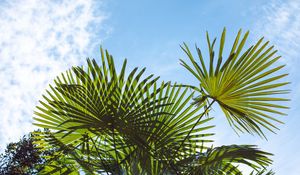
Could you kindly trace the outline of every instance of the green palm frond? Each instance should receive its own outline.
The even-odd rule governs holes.
[[[196,49],[199,57],[199,61],[195,60],[188,46],[184,43],[182,48],[187,55],[192,65],[188,65],[185,61],[181,60],[181,64],[199,81],[201,87],[192,87],[201,94],[196,99],[195,103],[202,103],[209,99],[213,102],[217,102],[221,108],[230,124],[234,129],[242,132],[255,133],[261,136],[265,136],[261,128],[274,132],[274,129],[278,129],[274,123],[282,123],[275,115],[287,115],[281,111],[289,108],[283,103],[289,100],[280,96],[289,92],[285,87],[289,82],[282,80],[288,75],[280,72],[284,65],[277,65],[281,56],[276,56],[277,50],[272,49],[275,46],[268,46],[269,42],[263,42],[263,37],[254,45],[243,51],[243,49],[249,33],[248,31],[243,37],[240,30],[237,35],[228,57],[224,61],[223,54],[226,31],[224,28],[220,41],[218,56],[216,61],[214,47],[217,39],[214,39],[212,43],[207,33],[207,41],[209,49],[209,63],[208,68],[200,50],[197,46]]]
[[[151,100],[166,84],[156,89],[154,93],[148,94],[147,90],[153,87],[158,78],[152,78],[153,74],[140,81],[139,81],[145,69],[137,73],[137,68],[132,71],[126,81],[124,78],[126,63],[126,59],[123,65],[121,73],[117,76],[112,58],[106,51],[107,63],[102,55],[103,66],[100,68],[94,60],[88,60],[89,68],[87,72],[80,67],[75,67],[59,77],[55,80],[55,88],[50,85],[51,91],[47,91],[48,94],[44,96],[45,101],[40,101],[41,106],[36,107],[39,110],[34,113],[38,116],[34,118],[37,126],[59,131],[60,137],[65,143],[78,141],[84,133],[89,131],[95,135],[103,133],[111,132],[115,129],[122,130],[123,133],[130,132],[135,128],[144,128],[145,122],[140,121],[146,119],[151,123],[155,118],[159,114],[154,112],[152,108],[161,109],[165,104],[159,105],[160,101],[164,99]],[[131,139],[135,139],[136,133],[127,133],[127,135],[131,135]],[[140,134],[148,135],[147,131],[140,131]],[[72,138],[68,135],[72,133]]]
[[[74,67],[55,79],[55,85],[51,86],[37,108],[34,119],[37,126],[51,129],[51,136],[42,133],[38,135],[40,146],[57,146],[70,157],[85,170],[94,173],[119,173],[123,171],[141,174],[159,174],[163,171],[170,172],[176,160],[185,158],[187,153],[199,148],[207,149],[204,143],[211,142],[208,138],[213,133],[204,133],[212,127],[205,124],[213,118],[203,118],[200,122],[195,123],[203,114],[201,110],[203,106],[196,108],[189,104],[194,94],[187,94],[188,89],[183,87],[166,83],[157,83],[158,77],[153,79],[153,75],[144,76],[145,69],[138,71],[138,67],[134,69],[125,77],[126,67],[126,60],[124,61],[120,73],[116,71],[112,56],[101,49],[102,66],[98,65],[95,60],[87,59],[88,67],[86,71],[81,67]]]
[[[66,145],[56,138],[53,133],[52,134],[49,130],[47,131],[43,131],[35,132],[35,144],[39,145],[39,149],[43,150],[44,151],[51,150],[55,150],[54,154],[47,157],[46,156],[47,161],[43,168],[39,173],[40,174],[80,174],[79,170],[84,171],[93,174],[94,171],[93,162],[84,160],[88,158],[86,156],[82,156],[81,152],[78,150],[82,150],[83,149],[78,149],[72,145]]]
[[[144,75],[145,69],[139,71],[136,67],[126,77],[126,59],[123,64],[120,73],[116,70],[112,56],[108,52],[101,49],[101,66],[94,60],[87,59],[87,69],[80,67],[74,67],[56,78],[53,85],[43,97],[35,113],[34,121],[36,126],[51,129],[47,132],[35,133],[36,142],[42,149],[58,148],[56,156],[51,157],[51,162],[41,171],[45,174],[62,172],[66,174],[75,174],[82,170],[87,174],[194,174],[205,173],[210,174],[241,173],[235,164],[245,164],[257,170],[270,164],[269,154],[248,145],[235,145],[212,148],[206,144],[211,142],[212,133],[206,132],[214,126],[208,124],[214,118],[206,117],[211,105],[206,104],[209,94],[203,90],[202,101],[197,103],[196,109],[191,103],[194,93],[189,94],[186,86],[162,82],[158,84],[158,77]],[[219,100],[214,100],[220,104]]]
[[[273,154],[258,150],[254,145],[231,145],[227,146],[223,146],[210,149],[204,152],[200,152],[178,163],[178,166],[184,166],[188,167],[184,170],[191,174],[200,174],[205,175],[214,174],[219,175],[228,174],[233,175],[242,174],[241,170],[239,169],[239,165],[243,164],[248,166],[255,170],[255,171],[259,171],[272,163],[272,161],[267,157]]]
[[[260,170],[262,171],[253,171],[248,175],[275,175],[275,171],[274,173],[271,169],[270,171],[264,170]]]
[[[152,134],[148,131],[147,125],[154,124],[158,115],[162,115],[159,110],[168,104],[161,104],[164,98],[155,98],[160,91],[169,84],[164,82],[161,87],[154,87],[158,78],[152,78],[153,74],[140,80],[145,70],[144,68],[140,71],[136,68],[129,73],[127,79],[125,79],[126,60],[124,62],[120,74],[117,74],[115,68],[112,57],[106,50],[105,54],[101,48],[102,62],[101,68],[94,60],[88,60],[88,70],[86,71],[81,67],[75,67],[63,74],[55,80],[55,87],[50,86],[50,90],[47,91],[47,95],[43,95],[44,99],[37,108],[35,120],[35,125],[52,130],[54,138],[58,140],[69,149],[73,147],[76,151],[81,150],[82,155],[89,154],[98,152],[105,147],[104,151],[109,157],[118,163],[126,154],[125,150],[128,152],[135,147],[148,150],[149,146],[146,139]],[[154,88],[153,92],[149,91]]]

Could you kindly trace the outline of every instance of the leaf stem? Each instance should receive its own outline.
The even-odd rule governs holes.
[[[186,137],[184,139],[181,143],[175,154],[179,152],[179,151],[183,145],[184,143],[190,135],[191,133],[197,125],[204,115],[206,112],[207,114],[207,112],[216,100],[214,98],[212,101],[204,111],[198,119],[190,130]],[[173,170],[175,170],[176,174],[180,174],[177,170],[177,168],[172,164],[170,164]]]

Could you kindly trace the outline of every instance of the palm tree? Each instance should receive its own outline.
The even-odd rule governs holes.
[[[268,126],[274,126],[264,118],[278,121],[263,112],[281,113],[270,108],[287,108],[268,101],[282,101],[287,99],[270,96],[287,92],[273,89],[286,84],[270,84],[286,75],[273,76],[278,68],[263,72],[279,58],[273,59],[266,52],[262,52],[265,46],[260,47],[259,43],[239,56],[245,41],[246,37],[238,44],[239,33],[229,57],[222,66],[222,53],[225,37],[225,29],[221,38],[219,58],[215,69],[213,48],[215,40],[211,44],[208,36],[210,56],[210,67],[208,72],[205,66],[200,50],[197,48],[199,55],[201,66],[196,62],[186,44],[182,47],[192,63],[193,67],[182,61],[183,65],[201,82],[200,87],[189,85],[173,84],[169,82],[159,82],[158,77],[144,75],[145,69],[135,68],[126,75],[126,60],[124,61],[120,73],[116,70],[112,56],[101,48],[101,66],[94,60],[87,59],[87,69],[80,67],[74,67],[58,76],[37,107],[34,119],[37,126],[50,129],[50,131],[36,133],[36,142],[42,149],[57,148],[57,156],[51,157],[41,174],[78,174],[81,170],[88,174],[241,174],[238,164],[243,164],[248,166],[256,172],[260,172],[273,162],[269,158],[272,154],[259,150],[253,145],[230,145],[218,147],[211,146],[213,132],[208,131],[214,126],[210,124],[213,117],[205,117],[211,109],[213,103],[217,102],[221,107],[230,123],[239,129],[264,135],[261,126],[271,130]],[[196,92],[201,94],[191,103]],[[189,93],[190,87],[196,91]],[[63,161],[63,167],[59,162]]]

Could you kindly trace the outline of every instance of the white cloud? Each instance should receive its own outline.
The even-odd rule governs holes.
[[[99,31],[91,31],[97,29],[102,26],[105,15],[100,13],[99,5],[91,0],[70,0],[66,1],[54,0],[45,1],[35,0],[24,0],[22,1],[9,1],[0,3],[0,91],[0,109],[1,113],[0,122],[0,142],[2,146],[10,141],[15,140],[32,129],[32,116],[35,105],[40,98],[43,91],[56,75],[74,65],[82,64],[87,56],[89,56],[94,48],[92,41],[96,36],[99,43]]]
[[[289,78],[292,83],[291,87],[292,91],[290,95],[291,99],[291,109],[288,115],[284,120],[286,124],[279,128],[283,129],[277,133],[279,135],[275,135],[270,138],[269,142],[261,141],[257,141],[258,145],[264,149],[275,154],[273,158],[274,162],[272,166],[277,174],[299,174],[298,158],[300,154],[298,150],[300,145],[299,140],[300,137],[298,133],[300,120],[298,116],[300,112],[299,108],[300,92],[300,73],[299,68],[300,62],[299,58],[300,42],[300,1],[296,0],[276,1],[274,0],[269,2],[263,7],[257,22],[253,27],[255,33],[261,36],[265,36],[269,40],[275,45],[279,52],[283,57],[283,62],[288,65],[285,71],[289,71],[290,75]]]
[[[299,40],[300,36],[300,1],[298,0],[276,1],[274,0],[262,7],[262,14],[259,13],[260,16],[257,18],[257,22],[253,28],[255,33],[261,36],[264,36],[274,44],[278,50],[279,48],[279,53],[283,56],[288,66],[295,67],[295,63],[300,63],[298,58],[298,53],[300,48],[300,44]]]

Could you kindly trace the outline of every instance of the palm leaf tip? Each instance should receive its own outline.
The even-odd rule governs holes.
[[[199,82],[201,87],[193,88],[201,94],[196,100],[194,104],[202,103],[205,96],[218,103],[232,127],[241,132],[246,132],[259,135],[265,137],[263,130],[267,129],[272,132],[278,129],[274,123],[282,123],[278,118],[278,116],[286,115],[284,111],[288,108],[284,102],[290,100],[285,98],[284,94],[288,93],[285,86],[290,83],[285,80],[288,74],[281,73],[285,65],[279,65],[278,61],[281,57],[276,55],[277,50],[273,50],[273,46],[269,47],[267,42],[263,43],[263,37],[254,45],[244,50],[244,48],[249,32],[242,36],[241,29],[236,37],[227,60],[223,56],[226,31],[224,28],[221,38],[218,57],[216,62],[214,62],[214,52],[213,48],[216,42],[211,43],[207,34],[207,40],[209,51],[209,65],[207,69],[204,58],[200,49],[196,47],[198,56],[197,61],[194,57],[185,42],[181,47],[186,54],[191,65],[181,59],[181,63]]]

